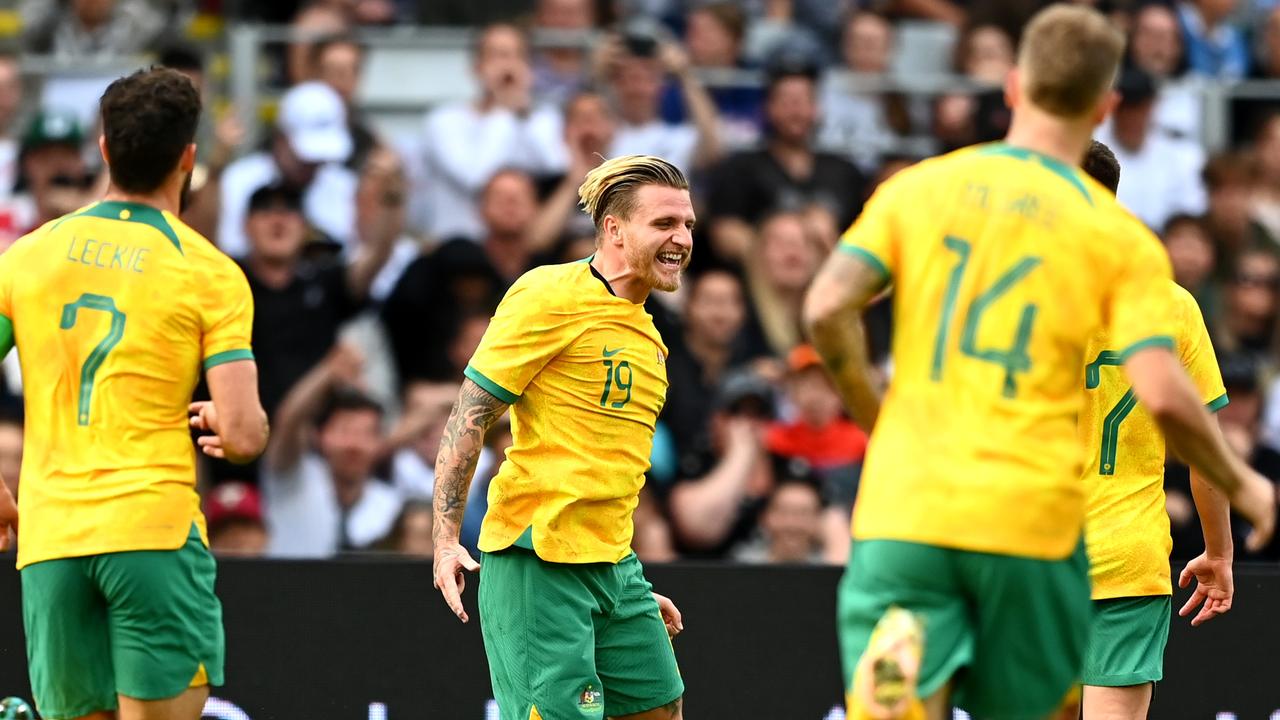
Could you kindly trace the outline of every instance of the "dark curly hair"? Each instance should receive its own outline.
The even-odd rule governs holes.
[[[152,67],[118,79],[110,84],[99,102],[111,181],[118,189],[134,193],[150,193],[159,188],[173,171],[186,147],[193,142],[201,111],[201,99],[189,79],[174,69]]]

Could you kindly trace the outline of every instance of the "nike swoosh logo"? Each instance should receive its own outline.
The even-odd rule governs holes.
[[[618,348],[614,350],[610,351],[605,345],[603,349],[603,354],[605,358],[611,357],[615,355],[626,348]]]

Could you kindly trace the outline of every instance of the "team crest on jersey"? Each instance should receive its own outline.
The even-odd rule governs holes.
[[[595,689],[592,684],[588,684],[578,698],[578,705],[580,710],[584,712],[594,712],[603,709],[603,695],[601,691]]]

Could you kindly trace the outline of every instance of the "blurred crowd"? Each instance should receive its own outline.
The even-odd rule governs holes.
[[[215,550],[230,554],[315,557],[370,550],[430,556],[435,452],[464,369],[506,288],[531,266],[580,259],[594,252],[594,227],[576,205],[583,176],[606,157],[635,153],[665,156],[688,173],[699,218],[693,264],[680,292],[654,295],[646,305],[670,349],[668,399],[655,436],[652,465],[635,517],[634,547],[642,560],[723,559],[761,563],[842,563],[867,435],[849,419],[800,326],[800,304],[810,279],[879,182],[926,156],[1003,136],[1009,117],[1001,92],[1023,22],[1040,6],[1036,0],[740,0],[510,0],[476,3],[351,0],[257,3],[120,0],[22,0],[21,53],[0,55],[0,249],[30,229],[93,200],[105,186],[93,128],[81,113],[39,102],[23,80],[28,55],[81,59],[143,53],[188,75],[208,100],[207,125],[182,218],[241,264],[256,300],[254,348],[273,435],[265,456],[251,467],[202,460],[200,484]],[[1280,78],[1280,4],[1272,0],[1202,0],[1132,4],[1101,1],[1131,39],[1116,116],[1097,133],[1123,164],[1119,198],[1165,240],[1178,282],[1195,294],[1209,323],[1232,403],[1218,414],[1231,444],[1273,480],[1280,475],[1280,93],[1233,106],[1231,150],[1208,157],[1203,148],[1204,88],[1248,78]],[[367,52],[359,28],[410,22],[469,24],[475,97],[429,108],[414,134],[389,138],[359,105]],[[292,24],[294,41],[264,60],[281,89],[261,144],[247,147],[240,113],[217,102],[207,49],[170,43],[184,26],[209,13]],[[916,93],[898,88],[901,30],[906,20],[954,35],[953,81],[944,92]],[[0,366],[0,476],[20,486],[22,384],[15,357]],[[1185,470],[1172,465],[1166,482],[1177,556],[1193,556],[1202,546]],[[477,467],[461,536],[474,549],[490,482],[512,437],[500,423]],[[869,340],[882,382],[890,376],[891,306],[881,301],[867,316]],[[431,67],[404,83],[431,83]],[[716,82],[745,71],[755,82]]]

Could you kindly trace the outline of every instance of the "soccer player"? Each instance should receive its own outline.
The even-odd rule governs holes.
[[[666,348],[643,304],[652,290],[675,291],[690,258],[694,215],[685,178],[675,166],[654,156],[625,156],[606,161],[587,175],[578,193],[597,230],[597,251],[585,261],[539,268],[522,275],[507,293],[465,372],[466,378],[446,427],[437,459],[434,499],[435,583],[458,618],[468,621],[462,602],[463,570],[480,570],[479,613],[492,682],[503,720],[609,718],[638,720],[681,719],[683,687],[669,637],[682,629],[679,613],[668,599],[653,595],[631,546],[634,511],[649,462],[655,422],[666,396]],[[458,541],[469,486],[487,429],[510,407],[514,443],[490,488],[479,543],[484,563],[477,564]]]
[[[1274,501],[1267,483],[1231,454],[1171,351],[1174,330],[1165,290],[1171,267],[1157,239],[1077,168],[1096,126],[1115,102],[1109,90],[1123,50],[1123,38],[1099,12],[1079,6],[1055,4],[1032,19],[1005,90],[1014,115],[1007,141],[959,151],[906,169],[882,185],[813,283],[804,311],[816,343],[857,422],[873,429],[854,515],[852,556],[840,588],[838,618],[850,718],[945,718],[952,701],[980,719],[1073,716],[1092,610],[1083,532],[1085,505],[1076,417],[1083,399],[1080,378],[1087,342],[1103,327],[1135,390],[1176,451],[1224,488],[1265,538],[1274,524]],[[892,281],[894,286],[894,374],[882,406],[870,380],[860,311]]]
[[[266,419],[257,398],[257,373],[251,350],[252,300],[245,278],[233,262],[178,219],[180,198],[195,161],[194,139],[201,102],[189,80],[175,71],[153,68],[114,81],[101,97],[101,150],[111,181],[104,200],[43,225],[0,256],[0,356],[17,346],[24,378],[27,428],[19,505],[20,528],[18,553],[31,684],[40,714],[50,720],[197,720],[211,685],[221,685],[224,670],[221,606],[214,592],[215,569],[195,488],[195,457],[188,425],[213,433],[198,440],[206,454],[243,462],[259,455],[266,441]],[[188,405],[203,367],[213,401]]]
[[[1161,679],[1171,613],[1171,584],[1169,561],[1172,544],[1163,488],[1165,444],[1152,415],[1134,401],[1131,386],[1114,365],[1118,361],[1105,330],[1092,337],[1085,355],[1085,398],[1079,424],[1081,440],[1089,450],[1083,476],[1087,494],[1087,535],[1095,613],[1093,630],[1085,653],[1083,705],[1084,720],[1141,720],[1147,717],[1154,683]],[[1233,553],[1229,507],[1226,497],[1193,468],[1191,475],[1192,492],[1201,522],[1206,550],[1181,572],[1179,585],[1186,588],[1194,576],[1198,583],[1192,597],[1178,613],[1185,617],[1199,609],[1191,624],[1198,625],[1230,610],[1233,594],[1232,563]],[[1229,403],[1205,322],[1193,296],[1170,279],[1164,283],[1175,315],[1174,350],[1207,408],[1215,412]],[[1081,167],[1114,195],[1122,169],[1111,150],[1094,140]]]

